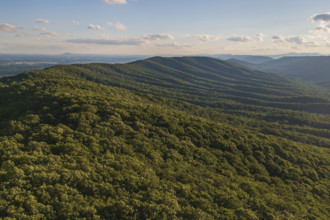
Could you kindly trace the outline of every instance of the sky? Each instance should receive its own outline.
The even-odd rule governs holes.
[[[313,53],[330,54],[330,0],[0,0],[0,53],[49,54],[74,53],[78,54],[169,55],[223,54],[237,54],[270,55],[288,53]]]

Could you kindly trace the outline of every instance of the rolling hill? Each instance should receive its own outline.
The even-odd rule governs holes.
[[[53,69],[73,73],[88,80],[106,84],[118,86],[142,92],[147,92],[159,95],[163,95],[213,107],[224,105],[228,108],[240,109],[242,104],[248,104],[243,108],[257,108],[272,107],[313,112],[318,113],[329,113],[329,100],[320,98],[312,97],[305,90],[301,89],[289,80],[272,74],[268,74],[258,71],[249,70],[226,62],[214,59],[201,57],[166,58],[157,57],[128,64],[119,64],[115,65],[101,64],[76,65],[68,66],[58,66]],[[322,108],[316,107],[321,104]],[[231,106],[227,105],[229,101]]]
[[[91,64],[61,65],[0,79],[0,164],[0,216],[22,219],[73,219],[77,218],[96,219],[284,219],[293,218],[326,219],[329,215],[330,165],[329,161],[330,131],[329,99],[308,90],[283,77],[246,69],[230,63],[206,57],[179,57],[169,58],[155,57],[127,64]]]
[[[210,119],[217,120],[219,112],[242,117],[248,117],[245,121],[236,120],[232,123],[247,124],[252,128],[275,135],[281,130],[280,135],[289,138],[328,147],[330,144],[329,139],[330,135],[328,130],[330,127],[329,122],[330,104],[328,96],[320,96],[313,93],[285,78],[272,74],[267,74],[259,71],[249,70],[220,60],[204,57],[181,57],[169,58],[155,57],[153,58],[126,64],[111,65],[107,64],[97,64],[58,66],[48,69],[49,72],[62,72],[75,75],[91,81],[108,85],[117,86],[139,92],[161,96],[191,103],[211,110],[203,115],[210,115]],[[292,135],[291,131],[300,131],[300,135]],[[319,115],[319,120],[314,117],[315,113]],[[276,121],[281,121],[282,125],[278,126]],[[306,130],[300,126],[308,126]],[[215,118],[213,109],[217,112]]]

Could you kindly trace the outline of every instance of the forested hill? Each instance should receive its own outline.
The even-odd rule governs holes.
[[[0,79],[0,216],[21,219],[244,219],[327,219],[329,215],[330,164],[329,160],[330,130],[329,101],[327,97],[297,86],[285,78],[246,69],[215,59],[200,57],[166,58],[156,57],[134,63],[113,65],[97,64],[58,66]]]
[[[93,64],[81,65],[59,66],[54,67],[48,70],[53,72],[61,71],[79,76],[91,81],[111,85],[132,89],[136,91],[145,92],[170,97],[213,107],[225,107],[228,109],[246,109],[270,107],[289,109],[317,113],[330,114],[330,103],[329,99],[323,99],[314,96],[302,89],[300,89],[293,83],[285,78],[270,74],[246,69],[220,60],[204,57],[181,57],[169,58],[155,57],[150,59],[135,62],[128,64],[120,64],[116,65],[106,64]]]
[[[137,92],[183,101],[203,107],[202,112],[195,113],[199,116],[207,117],[212,120],[223,118],[219,113],[225,113],[232,116],[228,121],[234,125],[246,126],[265,133],[288,138],[295,141],[299,141],[325,147],[330,147],[330,104],[329,95],[320,89],[317,91],[320,95],[308,88],[299,86],[287,79],[276,75],[246,69],[230,63],[206,57],[177,57],[171,58],[156,57],[127,64],[94,64],[59,66],[52,67],[44,71],[51,75],[64,74],[94,82],[128,89]],[[183,106],[182,110],[187,111]]]

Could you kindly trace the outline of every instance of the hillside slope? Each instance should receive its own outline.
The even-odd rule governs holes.
[[[44,70],[51,74],[65,73],[86,79],[90,81],[124,88],[139,92],[185,101],[203,107],[203,113],[195,113],[199,116],[201,115],[215,121],[224,120],[233,125],[245,126],[251,129],[305,143],[309,143],[319,146],[330,147],[330,103],[329,99],[310,92],[287,79],[276,75],[246,69],[230,63],[205,57],[181,57],[169,58],[155,57],[150,59],[124,64],[111,65],[107,64],[97,64],[57,66]],[[194,108],[189,111],[194,113]],[[231,116],[224,116],[223,113]],[[182,106],[182,110],[187,110]]]
[[[301,95],[305,97],[304,91],[297,89],[284,79],[243,70],[236,72],[234,66],[220,62],[223,69],[215,72],[219,65],[213,60],[204,60],[202,65],[199,58],[166,59],[156,58],[125,65],[107,65],[101,64],[62,66],[21,74],[17,76],[0,80],[0,148],[1,152],[0,189],[0,216],[22,219],[72,219],[76,218],[107,219],[252,219],[318,218],[325,219],[329,216],[329,149],[310,144],[299,138],[299,130],[289,132],[300,140],[294,141],[282,134],[275,136],[257,130],[256,124],[262,127],[262,122],[269,127],[277,124],[276,130],[280,131],[297,126],[298,114],[314,117],[309,124],[302,120],[301,129],[320,131],[313,137],[321,143],[328,140],[325,133],[329,128],[315,129],[319,126],[327,126],[330,121],[327,115],[296,111],[253,104],[245,110],[227,110],[220,108],[222,100],[227,106],[231,105],[229,91],[224,98],[214,97],[211,103],[202,99],[213,92],[207,93],[207,85],[219,89],[213,80],[225,81],[218,87],[225,91],[236,85],[248,85],[255,80],[258,89],[252,87],[254,92],[261,90],[258,95],[275,96],[273,91],[283,91],[277,98]],[[291,124],[275,117],[275,113],[280,115],[296,116]],[[243,102],[232,101],[235,108],[245,109]],[[263,84],[269,77],[273,80],[267,84],[268,89]],[[188,64],[195,61],[194,68]],[[320,98],[319,102],[328,100]],[[253,114],[253,106],[257,111]],[[272,118],[267,122],[266,117]]]
[[[228,108],[239,109],[244,103],[249,109],[252,105],[255,108],[272,107],[319,113],[329,114],[330,110],[329,100],[310,96],[307,92],[299,88],[290,81],[285,78],[274,75],[247,69],[219,60],[203,57],[186,57],[166,58],[157,57],[149,59],[135,62],[129,64],[119,64],[115,65],[103,64],[72,65],[70,66],[56,66],[49,71],[61,71],[73,73],[88,80],[111,85],[123,87],[137,91],[153,93],[159,95],[164,95],[192,102],[209,106],[214,106],[224,105]],[[231,106],[227,105],[226,100],[230,101]]]

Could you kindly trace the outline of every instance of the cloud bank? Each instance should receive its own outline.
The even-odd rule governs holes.
[[[174,40],[173,36],[169,34],[158,34],[144,35],[139,37],[133,38],[122,38],[114,39],[104,34],[99,36],[102,38],[96,39],[89,38],[73,39],[68,40],[66,41],[70,43],[87,44],[91,44],[112,45],[129,45],[138,46],[144,44],[146,44],[152,41],[167,40]]]
[[[314,28],[311,32],[311,33],[318,34],[328,33],[330,28],[330,25],[326,25],[328,26],[321,26]]]
[[[93,44],[110,45],[133,45],[137,46],[143,44],[144,42],[143,40],[139,39],[72,39],[66,41],[70,43],[89,44]]]
[[[304,37],[298,36],[294,36],[284,37],[280,35],[275,35],[273,36],[272,37],[273,43],[279,44],[284,43],[292,43],[298,45],[300,45],[308,47],[316,47],[317,45],[317,43],[315,42],[306,40]]]

